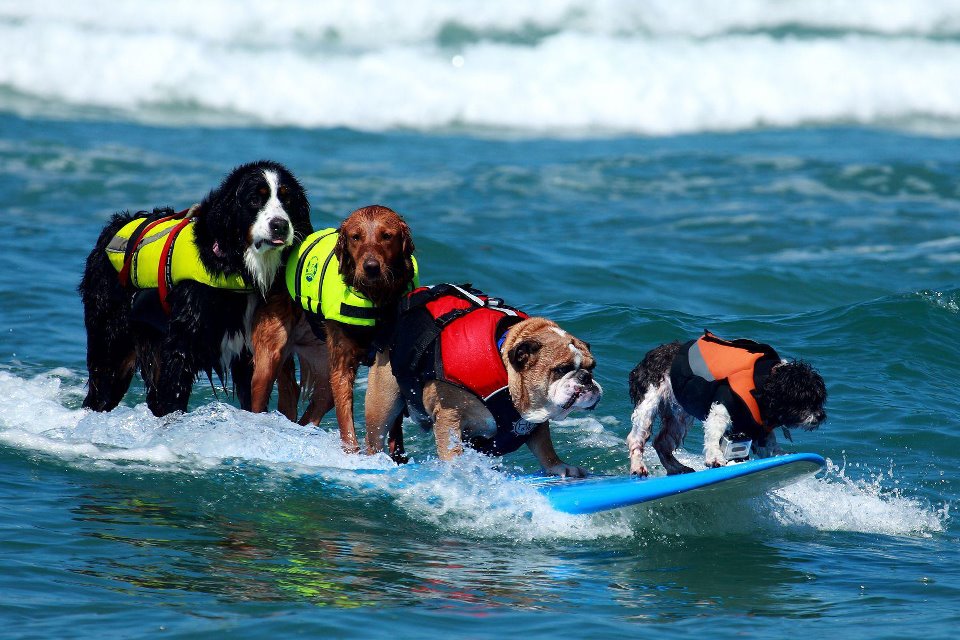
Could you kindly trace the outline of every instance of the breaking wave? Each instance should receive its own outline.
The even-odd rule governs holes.
[[[224,0],[154,4],[98,1],[66,4],[44,0],[32,3],[0,2],[0,110],[33,117],[114,117],[172,125],[185,124],[345,127],[363,130],[500,130],[542,135],[665,134],[838,123],[901,127],[948,133],[960,131],[960,84],[954,80],[960,63],[960,3],[951,0],[914,4],[869,1],[782,3],[771,0],[747,0],[719,5],[702,1],[632,3],[567,0],[556,2],[381,2],[275,3]]]

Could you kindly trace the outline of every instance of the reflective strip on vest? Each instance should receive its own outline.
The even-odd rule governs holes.
[[[161,271],[161,254],[167,237],[176,226],[185,221],[181,219],[171,219],[156,224],[134,249],[129,272],[129,282],[134,288],[145,289],[158,288],[160,274],[166,271],[169,282],[175,284],[185,280],[194,281],[214,288],[240,292],[253,291],[252,285],[247,284],[240,274],[226,275],[215,275],[208,272],[201,261],[196,243],[194,221],[190,220],[176,237],[168,257],[169,265]],[[107,245],[106,250],[108,258],[118,273],[122,271],[128,244],[131,240],[131,236],[145,219],[141,217],[132,220],[123,226]]]
[[[378,311],[374,303],[353,288],[346,285],[339,271],[339,262],[334,252],[339,231],[335,228],[328,228],[310,234],[296,248],[287,261],[285,276],[288,290],[292,298],[304,309],[327,319],[358,326],[376,326]],[[411,257],[414,273],[411,289],[419,286],[418,264],[415,257]]]

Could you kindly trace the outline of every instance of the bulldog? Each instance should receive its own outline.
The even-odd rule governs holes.
[[[378,353],[369,373],[366,412],[366,445],[370,455],[384,450],[384,435],[405,408],[413,419],[435,434],[438,456],[447,462],[462,454],[465,445],[491,455],[502,456],[527,445],[548,474],[569,477],[584,477],[586,469],[563,462],[553,446],[549,421],[564,418],[575,410],[592,410],[602,397],[602,389],[592,376],[596,362],[588,344],[560,328],[555,322],[541,317],[531,317],[473,289],[451,285],[438,285],[413,291],[404,306],[389,350]]]

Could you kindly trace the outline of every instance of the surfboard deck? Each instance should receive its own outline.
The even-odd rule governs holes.
[[[816,473],[824,467],[825,461],[821,456],[811,453],[800,453],[747,461],[681,475],[639,478],[634,476],[594,476],[582,479],[571,479],[543,476],[520,476],[518,480],[535,486],[550,502],[555,510],[573,514],[588,514],[627,507],[655,500],[677,499],[694,495],[699,498],[706,492],[735,489],[737,497],[762,494],[793,483]]]

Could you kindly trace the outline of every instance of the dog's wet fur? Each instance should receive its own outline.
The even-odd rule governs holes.
[[[240,293],[218,289],[189,280],[174,285],[168,294],[169,317],[160,316],[160,321],[144,322],[131,310],[136,295],[143,292],[122,284],[104,249],[117,232],[131,220],[149,214],[123,212],[115,214],[101,233],[87,260],[78,290],[82,299],[87,336],[87,362],[90,385],[82,406],[101,412],[114,409],[124,396],[137,369],[145,382],[148,408],[157,416],[186,410],[194,380],[203,371],[210,378],[215,371],[222,380],[229,370],[242,408],[249,408],[252,361],[249,345],[250,325],[255,307],[280,270],[285,248],[311,232],[309,203],[302,186],[284,166],[272,161],[260,161],[238,166],[192,210],[200,262],[211,275],[224,276],[240,275],[254,287],[254,293]],[[171,208],[156,208],[154,216],[174,214]]]
[[[649,473],[642,459],[643,448],[652,431],[654,418],[659,417],[661,426],[653,445],[668,475],[693,472],[675,458],[674,452],[681,447],[694,418],[685,412],[674,395],[670,380],[670,370],[683,345],[679,342],[670,342],[651,349],[630,373],[628,379],[630,400],[635,407],[632,418],[633,427],[627,441],[630,451],[631,473],[644,476]],[[823,407],[828,395],[822,378],[808,363],[801,361],[782,361],[754,392],[761,413],[771,430],[764,441],[753,443],[753,452],[761,457],[782,453],[772,429],[780,427],[789,439],[789,429],[815,430],[827,418]],[[705,435],[704,447],[708,466],[719,466],[726,463],[719,454],[719,439],[730,425],[730,417],[722,406],[715,404],[704,423]]]

